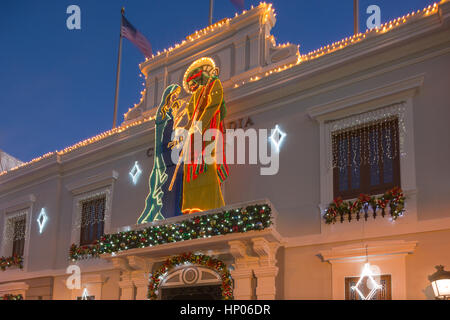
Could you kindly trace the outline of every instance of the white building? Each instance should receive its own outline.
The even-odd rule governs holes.
[[[450,113],[450,2],[443,1],[435,5],[388,22],[380,28],[356,35],[306,54],[296,45],[277,45],[271,32],[276,20],[272,6],[263,4],[232,19],[226,19],[188,36],[185,40],[139,66],[147,79],[141,102],[127,113],[120,127],[0,173],[0,204],[1,256],[8,257],[14,253],[23,256],[23,270],[13,265],[0,272],[0,294],[21,294],[27,299],[76,299],[84,294],[98,299],[147,299],[150,274],[157,274],[166,258],[189,252],[199,253],[222,261],[231,271],[234,299],[342,299],[358,297],[351,286],[356,284],[366,260],[372,265],[383,288],[376,293],[377,299],[434,299],[428,278],[436,265],[450,266],[450,169],[449,125]],[[135,226],[148,192],[148,177],[153,166],[154,114],[163,90],[171,83],[181,84],[184,72],[191,63],[201,57],[211,57],[219,67],[228,110],[226,121],[229,127],[272,129],[278,126],[286,135],[279,151],[280,160],[279,173],[271,176],[260,175],[260,165],[230,165],[230,176],[222,187],[227,206],[218,212],[259,204],[271,208],[273,223],[270,227],[244,232],[233,232],[188,240],[148,246],[146,240],[138,244],[145,226]],[[171,267],[161,278],[157,297],[169,299],[183,294],[193,298],[201,295],[220,298],[221,275],[203,263]],[[388,200],[384,217],[380,208],[374,213],[370,206],[349,214],[337,215],[335,223],[327,224],[324,215],[333,198],[356,199],[361,192],[378,197],[394,187],[401,187],[406,197],[404,212],[395,220],[391,217]],[[73,261],[69,259],[70,246],[86,244],[103,234],[134,231],[137,239],[120,239],[116,244],[121,250]],[[66,269],[71,264],[81,268],[81,285],[79,289],[68,289]],[[157,223],[157,225],[180,224],[193,216],[182,216]],[[136,163],[143,173],[134,181],[129,175]],[[216,212],[204,212],[195,216],[215,220]]]
[[[1,150],[0,151],[0,171],[7,171],[12,169],[13,168],[20,166],[23,162],[12,156]]]

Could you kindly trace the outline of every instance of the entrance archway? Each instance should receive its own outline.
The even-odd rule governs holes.
[[[188,253],[169,258],[150,278],[149,289],[149,299],[158,299],[179,300],[183,299],[196,300],[233,299],[233,293],[231,276],[225,264],[221,261],[205,255]]]
[[[206,268],[193,265],[187,265],[176,268],[165,278],[161,284],[161,300],[218,300],[222,299],[222,291],[221,286],[222,282],[218,273]]]

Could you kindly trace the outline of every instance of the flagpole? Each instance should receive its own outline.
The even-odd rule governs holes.
[[[118,102],[119,92],[120,76],[121,66],[122,46],[123,39],[122,32],[122,17],[124,14],[125,10],[122,6],[121,13],[121,27],[120,34],[119,47],[118,56],[117,71],[116,78],[115,99],[114,107],[113,126],[113,130],[116,126],[117,116]]]
[[[209,25],[212,25],[213,21],[213,12],[214,0],[210,0],[210,4],[209,17]]]
[[[354,0],[354,34],[358,34],[359,32],[359,0]]]

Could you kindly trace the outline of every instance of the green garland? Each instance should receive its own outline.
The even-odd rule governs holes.
[[[15,295],[11,294],[6,294],[2,296],[0,296],[0,300],[23,300],[23,298],[22,294]]]
[[[378,197],[370,196],[366,194],[361,194],[354,202],[350,201],[343,201],[341,197],[336,198],[329,206],[326,210],[324,216],[323,215],[326,224],[333,224],[337,222],[337,217],[340,216],[340,223],[344,221],[345,214],[350,222],[354,215],[359,222],[361,212],[363,211],[365,220],[367,221],[369,210],[371,207],[375,219],[377,210],[381,210],[382,217],[385,217],[385,209],[389,207],[392,219],[395,220],[404,213],[405,199],[406,199],[401,188],[396,187]]]
[[[118,252],[131,249],[155,246],[163,244],[222,235],[233,233],[242,233],[254,230],[262,230],[271,226],[271,209],[269,205],[265,204],[261,205],[252,205],[245,208],[236,209],[188,218],[186,220],[170,224],[151,226],[141,230],[137,230],[105,235],[101,237],[100,241],[90,246],[79,246],[72,244],[69,254],[70,259],[74,261],[86,258],[97,257],[101,254]]]
[[[221,261],[208,256],[199,254],[185,253],[185,254],[174,256],[166,260],[164,264],[154,273],[151,275],[148,290],[148,298],[151,300],[156,300],[158,296],[158,289],[161,281],[165,274],[175,267],[183,264],[187,262],[192,264],[206,267],[215,271],[220,275],[222,282],[221,288],[222,292],[222,300],[229,300],[233,299],[233,293],[231,275],[226,265]]]
[[[0,257],[0,269],[3,271],[5,271],[7,267],[8,268],[12,267],[17,266],[21,269],[23,268],[23,258],[20,256],[13,255],[12,257]]]

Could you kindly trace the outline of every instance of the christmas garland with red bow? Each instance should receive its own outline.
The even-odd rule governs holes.
[[[222,281],[221,287],[223,300],[229,300],[233,299],[233,292],[231,275],[225,263],[217,259],[215,259],[209,256],[200,254],[185,253],[180,255],[171,257],[165,261],[163,265],[154,273],[151,275],[148,290],[148,298],[155,301],[158,297],[158,292],[159,286],[164,275],[174,268],[185,263],[190,263],[208,268],[218,273]]]
[[[340,222],[343,223],[345,215],[350,222],[354,216],[359,221],[361,218],[361,213],[364,213],[364,218],[367,222],[370,208],[372,211],[373,217],[376,218],[377,211],[380,210],[383,218],[386,214],[385,212],[386,208],[390,208],[390,214],[393,220],[395,220],[402,215],[405,210],[404,208],[406,199],[401,188],[396,187],[377,197],[365,194],[361,194],[355,201],[343,201],[341,197],[334,198],[334,200],[325,211],[324,218],[326,224],[333,224],[337,222],[337,218],[340,217]]]
[[[20,256],[14,255],[10,257],[0,257],[0,269],[3,271],[5,271],[7,267],[8,268],[12,267],[17,266],[21,269],[23,268],[23,258]]]

